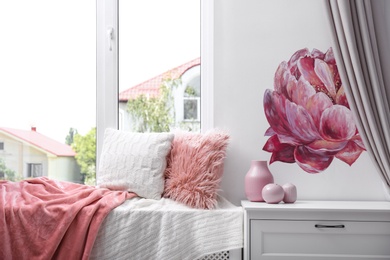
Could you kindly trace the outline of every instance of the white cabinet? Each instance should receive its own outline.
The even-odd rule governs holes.
[[[245,211],[244,233],[244,260],[255,260],[259,259],[276,260],[299,260],[352,259],[390,259],[390,202],[356,201],[298,201],[293,204],[270,204],[246,201],[242,201],[242,205]]]

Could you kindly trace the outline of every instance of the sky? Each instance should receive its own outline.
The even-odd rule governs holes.
[[[84,134],[96,125],[96,7],[95,0],[33,0],[0,0],[0,23],[2,27],[0,39],[0,127],[8,127],[29,130],[31,126],[36,126],[38,132],[63,143],[71,127]],[[200,7],[199,0],[119,0],[120,31],[119,36],[119,87],[121,91],[198,57],[200,52]]]
[[[119,61],[119,88],[122,90],[160,74],[172,68],[176,67],[200,56],[200,0],[138,0],[135,6],[134,1],[124,0],[119,1],[119,21],[120,25],[119,38],[119,50],[120,54]]]

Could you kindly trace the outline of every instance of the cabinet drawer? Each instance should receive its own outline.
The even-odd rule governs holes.
[[[287,259],[291,260],[306,259],[390,259],[390,222],[324,221],[296,221],[274,220],[255,220],[251,219],[249,224],[250,248],[250,259]]]

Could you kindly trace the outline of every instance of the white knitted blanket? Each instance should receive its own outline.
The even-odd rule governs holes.
[[[218,252],[242,248],[243,244],[243,208],[234,206],[224,198],[219,197],[219,203],[217,208],[213,210],[200,210],[187,207],[168,199],[155,200],[136,198],[127,201],[109,214],[101,226],[91,253],[91,259],[100,259],[171,260],[191,260],[198,259],[206,255]]]

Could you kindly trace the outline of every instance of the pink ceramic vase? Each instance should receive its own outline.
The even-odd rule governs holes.
[[[258,202],[263,202],[264,200],[262,195],[262,191],[265,185],[269,184],[274,182],[274,178],[268,168],[267,161],[263,161],[253,160],[249,169],[245,177],[245,192],[246,196],[249,201]]]
[[[277,204],[283,200],[284,196],[284,192],[283,188],[279,185],[274,183],[270,183],[265,186],[262,191],[262,196],[266,203],[273,204]]]
[[[282,186],[283,189],[285,194],[284,195],[283,201],[286,203],[294,203],[297,199],[297,190],[296,186],[290,183],[287,183]]]

